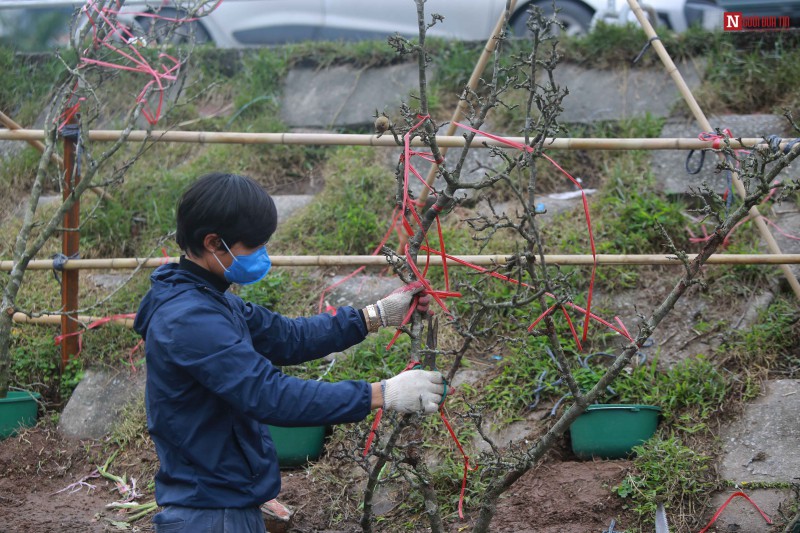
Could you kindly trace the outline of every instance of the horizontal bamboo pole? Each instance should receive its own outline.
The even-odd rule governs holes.
[[[351,134],[291,133],[248,133],[226,132],[162,131],[148,132],[141,130],[130,132],[128,141],[138,142],[148,139],[163,142],[212,144],[263,144],[286,145],[342,145],[355,146],[398,147],[393,138],[386,136]],[[615,139],[593,138],[547,138],[544,148],[555,150],[697,150],[713,148],[713,141],[704,141],[694,138],[631,138]],[[0,129],[0,140],[16,140],[30,142],[43,139],[43,130],[26,129],[8,130]],[[90,130],[87,137],[92,141],[105,142],[117,141],[122,134],[122,130]],[[440,147],[463,147],[466,141],[462,136],[436,136]],[[760,138],[742,138],[741,142],[734,139],[729,140],[731,148],[747,148],[765,142]],[[470,145],[477,148],[488,146],[508,147],[499,141],[477,136]],[[518,143],[524,143],[524,137],[509,137],[505,139]],[[416,137],[411,146],[422,146],[420,139]],[[780,145],[786,147],[786,141]]]
[[[15,312],[12,318],[15,323],[24,323],[41,324],[60,325],[62,315],[58,314],[38,316],[39,317],[32,317],[20,312]],[[128,318],[113,318],[109,320],[108,324],[119,325],[130,328],[133,326],[134,319]],[[88,324],[105,318],[103,317],[92,316],[84,315],[78,315],[78,321],[82,323]]]
[[[383,256],[365,255],[343,256],[322,255],[296,256],[277,256],[271,256],[272,265],[278,267],[351,266],[387,266],[387,259]],[[80,270],[154,268],[164,264],[178,262],[178,256],[167,258],[124,258],[102,259],[78,259],[68,260],[63,266],[63,270]],[[707,264],[800,264],[800,254],[716,254],[708,257]],[[644,254],[598,254],[597,263],[603,265],[681,265],[674,255]],[[511,256],[502,254],[492,255],[469,255],[455,256],[460,260],[479,266],[486,267],[506,264]],[[593,257],[589,255],[554,255],[545,255],[545,261],[550,264],[569,265],[593,265]],[[28,263],[28,270],[50,270],[53,266],[53,260],[34,260]],[[0,271],[10,271],[13,266],[13,261],[0,261]],[[431,266],[442,266],[442,258],[431,253],[430,262]],[[420,256],[416,262],[420,265],[424,265],[426,261],[425,256]],[[448,266],[461,266],[456,261],[448,260]],[[687,254],[689,260],[695,259],[696,254]]]

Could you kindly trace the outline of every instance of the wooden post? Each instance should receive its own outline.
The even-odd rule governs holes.
[[[79,336],[73,334],[78,332],[78,318],[76,312],[78,308],[79,270],[63,270],[61,281],[62,308],[61,325],[61,335],[69,335],[63,338],[61,344],[61,366],[63,370],[71,359],[79,353]],[[66,201],[80,182],[80,155],[77,151],[79,131],[79,125],[74,119],[62,129],[61,134],[64,141],[64,175],[63,200]],[[79,253],[80,202],[78,197],[71,208],[64,214],[62,238],[62,254],[68,258],[77,258]]]

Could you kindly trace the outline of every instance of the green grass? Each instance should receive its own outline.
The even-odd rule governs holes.
[[[789,295],[781,295],[770,306],[760,311],[756,324],[742,331],[733,331],[720,349],[721,363],[733,370],[756,372],[773,372],[786,377],[797,377],[800,360],[797,350],[798,342],[800,342],[800,314],[797,309],[796,300]]]
[[[708,67],[703,85],[698,95],[699,104],[708,113],[739,113],[780,112],[785,108],[795,110],[800,102],[800,90],[796,82],[800,74],[800,32],[757,33],[745,36],[735,36],[727,35],[709,48],[706,57]]]
[[[5,74],[0,82],[0,109],[23,127],[32,127],[34,121],[42,110],[41,102],[48,94],[63,68],[58,60],[51,55],[41,56],[42,55],[30,56],[19,54],[9,47],[0,46],[0,67]]]
[[[700,453],[684,445],[679,438],[672,436],[667,438],[655,437],[642,445],[634,447],[635,456],[633,469],[613,491],[627,501],[626,506],[638,516],[641,524],[652,528],[658,503],[663,503],[670,520],[670,525],[678,530],[684,530],[688,522],[693,524],[702,511],[701,503],[718,487],[712,468],[713,460],[711,456]]]
[[[393,208],[396,185],[393,172],[377,163],[377,154],[358,147],[343,147],[336,150],[326,164],[326,187],[305,210],[294,218],[292,224],[280,227],[273,238],[273,246],[285,253],[318,254],[333,253],[347,255],[371,254],[389,228]]]

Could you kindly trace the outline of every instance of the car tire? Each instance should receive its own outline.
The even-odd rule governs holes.
[[[164,7],[157,14],[163,18],[143,17],[136,18],[143,36],[147,39],[155,38],[156,42],[160,44],[186,44],[192,42],[199,45],[211,42],[211,37],[199,21],[195,20],[178,25],[174,22],[165,19],[179,19],[188,17],[186,12]]]
[[[558,14],[557,19],[564,25],[564,29],[558,32],[563,35],[572,36],[587,34],[590,29],[593,16],[592,10],[578,1],[564,0],[557,3]],[[541,8],[545,16],[551,17],[554,13],[552,0],[543,0],[545,1],[531,3],[527,4],[511,22],[512,33],[517,37],[523,37],[529,33],[526,23],[529,17],[528,9],[531,5],[535,5]]]

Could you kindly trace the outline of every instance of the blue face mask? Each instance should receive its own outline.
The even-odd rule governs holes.
[[[271,261],[264,245],[251,254],[236,256],[231,252],[226,243],[221,241],[233,258],[233,262],[229,268],[225,268],[221,261],[217,260],[225,271],[224,276],[228,282],[243,285],[253,284],[259,281],[265,277],[270,269],[271,265]]]

